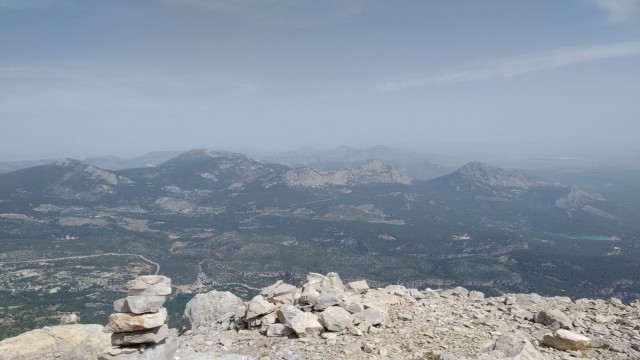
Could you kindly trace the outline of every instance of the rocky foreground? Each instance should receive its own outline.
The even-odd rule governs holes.
[[[212,292],[196,295],[186,306],[181,333],[174,329],[160,343],[156,338],[140,344],[123,344],[120,335],[97,331],[99,325],[68,325],[39,329],[0,342],[0,359],[95,359],[114,360],[155,359],[195,360],[218,359],[237,360],[264,359],[440,359],[444,360],[491,359],[539,360],[544,359],[640,359],[640,301],[627,305],[614,298],[607,300],[581,299],[574,301],[566,297],[542,297],[536,294],[510,294],[486,299],[482,293],[461,288],[442,290],[421,290],[392,285],[378,289],[370,289],[365,280],[344,284],[336,273],[324,275],[310,273],[300,287],[278,282],[262,290],[260,295],[247,302],[228,292]],[[122,303],[114,305],[122,310]],[[106,331],[114,327],[111,322]]]

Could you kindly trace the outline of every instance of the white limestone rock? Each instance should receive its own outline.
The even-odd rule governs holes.
[[[111,348],[111,334],[103,332],[103,326],[96,324],[73,324],[48,327],[29,331],[20,335],[0,341],[0,359],[7,360],[64,359],[93,360]]]
[[[359,294],[363,294],[367,292],[369,288],[368,284],[366,280],[359,280],[361,281],[356,281],[350,282],[345,286],[345,290]]]
[[[246,314],[246,319],[253,319],[267,314],[275,311],[277,307],[269,302],[261,295],[258,295],[252,299],[248,304]]]
[[[331,306],[340,304],[342,297],[342,293],[338,292],[330,292],[328,293],[324,293],[319,296],[316,301],[313,307],[314,310],[319,311],[326,309]]]
[[[187,303],[185,309],[182,319],[182,330],[197,330],[200,328],[209,328],[221,330],[226,330],[232,328],[233,320],[239,307],[244,306],[244,302],[241,299],[229,292],[219,292],[215,290],[204,294],[198,294]]]
[[[342,331],[353,324],[353,316],[346,310],[342,308],[333,306],[328,308],[322,312],[319,316],[321,322],[328,331],[338,332]]]
[[[548,333],[544,335],[542,342],[544,345],[560,350],[583,350],[588,348],[592,340],[587,337],[573,332],[568,330],[563,329],[559,329],[553,333]]]
[[[319,322],[317,315],[310,313],[306,313],[292,305],[284,305],[277,310],[277,315],[279,322],[290,327],[300,337],[305,337],[313,334],[322,332],[324,329],[323,325]]]
[[[546,359],[533,345],[525,335],[520,332],[512,332],[499,336],[489,350],[498,351],[505,357],[512,360],[541,360]]]
[[[385,323],[387,317],[387,313],[379,309],[373,308],[369,308],[365,310],[354,314],[354,323],[358,324],[365,321],[373,325],[377,325]]]
[[[153,275],[149,275],[145,276],[140,276],[132,280],[127,283],[128,296],[165,296],[171,294],[171,279],[165,276]]]
[[[135,314],[152,313],[158,312],[162,307],[165,301],[165,296],[128,296],[123,299],[119,299],[114,302],[114,311],[124,313],[133,313]]]

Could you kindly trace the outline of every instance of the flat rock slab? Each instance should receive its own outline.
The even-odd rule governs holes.
[[[161,309],[165,301],[165,296],[129,296],[123,299],[119,299],[114,302],[114,311],[124,313],[144,314],[145,313],[156,313]]]
[[[171,279],[165,276],[151,275],[146,276],[140,276],[133,280],[127,282],[128,296],[165,296],[171,294]]]
[[[549,333],[544,335],[542,343],[547,346],[557,349],[562,350],[583,350],[588,348],[591,342],[590,339],[582,335],[567,330],[561,329],[553,333]]]
[[[134,347],[135,351],[130,353],[124,353],[113,355],[107,353],[96,358],[99,360],[168,360],[177,359],[178,343],[178,338],[170,337],[160,343],[147,345],[145,351],[141,353]],[[184,357],[180,357],[181,360],[201,359],[206,360],[211,359],[211,357],[194,358]],[[211,354],[203,354],[207,356]]]
[[[109,322],[107,329],[112,332],[127,332],[151,329],[162,326],[167,318],[167,310],[163,308],[156,313],[141,314],[141,315],[129,313],[116,313],[109,316]]]
[[[111,336],[111,343],[115,346],[145,344],[156,344],[169,337],[169,329],[166,324],[156,328],[146,330],[127,332],[113,333]]]

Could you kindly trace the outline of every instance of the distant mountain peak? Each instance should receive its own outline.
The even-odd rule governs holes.
[[[537,186],[544,186],[561,187],[563,184],[544,180],[525,174],[519,171],[500,168],[481,162],[470,162],[456,170],[451,176],[468,181],[476,182],[493,187],[505,187],[526,189]]]
[[[378,160],[374,160],[369,163],[359,167],[353,168],[333,170],[321,170],[310,168],[299,168],[288,171],[283,175],[283,179],[286,184],[293,187],[314,187],[337,186],[343,186],[372,183],[386,183],[411,184],[412,180],[408,175],[401,170],[391,165]]]
[[[246,158],[246,155],[229,152],[216,151],[208,149],[193,149],[180,154],[173,158],[166,161],[165,164],[187,164],[210,160],[213,159],[221,159],[242,158]]]
[[[75,159],[71,158],[63,158],[56,160],[53,164],[53,165],[62,167],[79,166],[86,166],[87,164],[80,160]]]

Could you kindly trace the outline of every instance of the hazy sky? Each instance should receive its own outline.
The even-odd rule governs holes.
[[[640,0],[457,1],[307,0],[0,0],[0,158],[142,154],[146,151],[205,147],[216,149],[327,147],[341,145],[364,146],[379,144],[416,147],[445,142],[506,143],[587,145],[605,150],[639,148],[640,138]]]

